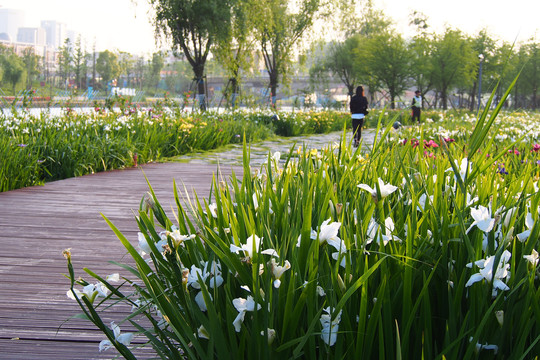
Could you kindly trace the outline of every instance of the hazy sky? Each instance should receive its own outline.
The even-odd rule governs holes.
[[[0,7],[26,10],[25,26],[38,27],[41,20],[56,20],[67,23],[68,28],[82,34],[91,47],[95,39],[98,50],[106,49],[117,49],[134,53],[149,53],[156,50],[153,30],[148,13],[150,8],[146,0],[0,0]],[[409,15],[413,9],[420,11],[428,16],[430,26],[440,33],[446,24],[458,28],[469,34],[476,34],[481,28],[487,28],[492,36],[512,42],[515,40],[524,41],[532,37],[540,28],[540,0],[455,0],[451,1],[429,0],[373,0],[376,8],[382,9],[386,14],[397,22],[398,29],[404,33],[408,32]]]

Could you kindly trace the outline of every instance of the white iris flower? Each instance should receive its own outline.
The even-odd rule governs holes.
[[[254,254],[259,252],[260,245],[262,241],[262,238],[260,238],[256,235],[252,235],[246,240],[246,244],[241,244],[240,247],[233,244],[230,245],[230,251],[238,254],[240,250],[243,252],[244,256],[247,261],[252,261]],[[261,254],[265,255],[269,255],[279,257],[275,249],[266,249],[261,251]]]
[[[129,333],[121,334],[121,332],[120,327],[113,322],[111,322],[111,330],[113,330],[115,341],[122,344],[126,346],[130,345],[134,335],[133,333]],[[108,340],[102,340],[99,344],[99,350],[100,352],[105,351],[113,346],[113,345],[110,340],[106,339]]]
[[[510,266],[509,261],[511,257],[511,253],[506,249],[502,254],[495,270],[494,268],[495,256],[490,256],[486,258],[475,262],[474,265],[478,266],[481,270],[477,273],[472,275],[465,286],[468,287],[477,282],[484,280],[484,279],[490,283],[493,283],[493,287],[492,296],[497,296],[497,290],[506,291],[510,289],[503,280],[507,279],[511,276],[509,270]],[[465,266],[472,268],[473,263],[470,263]]]
[[[244,320],[246,312],[251,311],[255,311],[261,309],[261,305],[255,303],[252,296],[248,296],[247,299],[241,298],[237,298],[232,301],[234,306],[239,313],[233,322],[234,327],[236,332],[240,332],[242,324]]]
[[[493,229],[495,222],[495,218],[491,218],[491,213],[489,209],[481,205],[476,208],[471,208],[471,216],[473,217],[474,221],[467,230],[466,233],[468,233],[476,225],[481,231],[485,232],[489,232]]]
[[[327,313],[326,314],[322,314],[320,320],[322,327],[321,333],[321,337],[326,344],[330,346],[334,345],[337,339],[337,335],[339,330],[339,322],[340,324],[342,310],[337,314],[333,320],[331,318],[334,308],[328,307],[323,310]]]
[[[380,194],[382,199],[386,198],[386,197],[392,193],[397,190],[397,187],[388,183],[386,185],[382,179],[378,178],[378,182]],[[356,186],[364,190],[369,192],[375,200],[377,197],[377,191],[376,187],[372,189],[369,185],[365,184],[360,184]]]

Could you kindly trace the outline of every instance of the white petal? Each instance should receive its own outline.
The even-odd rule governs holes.
[[[245,316],[246,311],[240,311],[239,313],[233,322],[233,326],[235,327],[235,331],[238,332],[240,332],[242,323],[243,323]]]
[[[120,280],[120,278],[119,273],[115,273],[106,276],[106,280],[109,282],[119,282]]]
[[[203,325],[201,325],[198,329],[198,334],[199,338],[207,339],[211,339],[208,337],[210,336],[209,332],[205,329]]]
[[[505,291],[509,290],[510,289],[504,282],[499,279],[495,279],[493,282],[493,285],[495,289],[499,289]]]
[[[243,251],[243,249],[242,248],[237,246],[233,244],[231,244],[230,247],[230,251],[238,254],[239,251]]]
[[[112,321],[110,326],[113,331],[115,339],[120,335],[121,330],[119,326],[113,322]]]
[[[489,210],[485,207],[481,205],[477,207],[479,208],[471,208],[471,215],[474,219],[476,221],[484,220],[490,218]]]
[[[210,281],[210,288],[214,289],[222,285],[224,281],[223,277],[221,275],[217,275],[213,277],[212,277]]]
[[[532,217],[531,213],[527,213],[527,214],[526,218],[525,223],[528,229],[532,229],[532,228],[534,225],[534,221]]]
[[[133,333],[126,333],[119,335],[116,339],[118,342],[126,346],[130,345],[134,335]]]
[[[105,351],[112,347],[113,346],[110,340],[102,340],[99,344],[99,352]]]
[[[388,183],[389,184],[384,184],[384,183],[379,177],[378,181],[382,198],[384,198],[391,194],[392,193],[397,190],[397,187]]]
[[[345,242],[339,238],[337,237],[334,238],[329,240],[328,239],[328,244],[333,247],[340,253],[345,253],[347,252],[347,248]]]
[[[272,249],[267,249],[262,251],[261,250],[261,254],[265,255],[269,255],[277,257],[279,257],[278,252],[277,254],[276,250]]]
[[[151,250],[149,246],[146,238],[143,233],[139,232],[138,235],[138,243],[139,247],[144,253],[149,254],[151,253]]]
[[[372,189],[371,187],[366,184],[360,184],[356,186],[359,187],[359,188],[367,191],[373,195],[374,196],[376,196],[376,190]]]
[[[519,241],[524,242],[528,239],[531,233],[531,230],[527,230],[523,232],[516,235]]]
[[[80,291],[76,289],[75,288],[73,293],[71,289],[66,292],[67,297],[73,300],[76,300],[75,293],[77,297],[80,297],[81,295]]]
[[[199,291],[197,295],[195,297],[195,301],[199,307],[201,311],[206,312],[207,310],[207,309],[202,291]]]
[[[467,287],[468,287],[477,282],[483,280],[484,277],[481,274],[477,273],[475,274],[473,274],[465,285]]]
[[[232,302],[237,311],[241,312],[247,310],[247,304],[246,306],[247,300],[248,299],[241,298],[237,298],[232,300]]]
[[[482,220],[477,223],[477,227],[484,232],[489,232],[492,230],[495,223],[495,219],[490,218],[488,219]]]

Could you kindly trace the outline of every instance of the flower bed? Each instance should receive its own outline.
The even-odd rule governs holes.
[[[79,114],[68,108],[63,116],[56,117],[43,113],[39,116],[33,116],[23,111],[12,117],[1,117],[0,134],[0,192],[22,187],[40,184],[44,182],[145,163],[191,152],[208,150],[232,143],[240,143],[245,135],[247,142],[260,141],[275,135],[288,135],[321,133],[341,129],[347,124],[347,117],[338,113],[311,113],[279,114],[278,118],[284,118],[297,129],[293,134],[280,132],[272,113],[186,113],[180,108],[157,107],[145,110],[128,107],[122,108],[120,113],[98,108],[88,114]]]
[[[538,274],[539,223],[538,146],[521,140],[529,135],[518,132],[515,139],[496,140],[498,133],[492,132],[497,112],[490,117],[484,114],[466,136],[460,131],[445,138],[436,126],[431,130],[411,129],[394,132],[391,125],[378,129],[374,144],[368,153],[349,147],[345,139],[324,149],[304,149],[290,155],[273,154],[265,168],[253,171],[245,154],[243,179],[226,184],[215,182],[211,196],[182,205],[175,188],[178,206],[174,220],[167,215],[152,191],[146,196],[137,215],[139,239],[127,239],[107,220],[133,259],[135,266],[124,266],[130,273],[119,286],[89,271],[92,281],[75,280],[71,254],[66,252],[71,281],[70,296],[78,301],[86,316],[105,333],[101,349],[113,346],[126,358],[134,358],[129,348],[132,335],[147,340],[161,358],[219,359],[276,358],[408,358],[413,359],[532,358],[540,352],[540,296]],[[109,326],[101,321],[100,311],[117,302],[133,305],[133,315]],[[130,324],[139,333],[121,334],[117,325]],[[152,324],[143,328],[142,318]]]

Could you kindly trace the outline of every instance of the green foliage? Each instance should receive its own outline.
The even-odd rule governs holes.
[[[120,67],[118,63],[118,56],[110,51],[106,50],[101,52],[100,52],[96,62],[96,70],[101,76],[104,86],[111,80],[116,78],[120,73]]]
[[[10,137],[0,136],[0,192],[7,191],[23,187],[37,185],[42,183],[40,164],[40,154],[25,143],[19,141],[23,137]]]
[[[460,31],[447,28],[444,34],[437,37],[434,42],[430,59],[432,63],[433,75],[433,81],[434,87],[441,93],[442,108],[447,110],[448,104],[447,102],[449,93],[452,89],[461,85],[468,85],[472,83],[475,74],[472,70],[477,62],[470,46]]]
[[[253,13],[256,17],[253,22],[254,24],[254,33],[260,45],[263,58],[269,77],[269,84],[272,100],[272,104],[275,105],[275,98],[279,83],[287,83],[291,68],[292,58],[294,48],[311,26],[318,12],[321,0],[304,0],[298,1],[294,10],[289,7],[288,1],[284,0],[264,0],[262,1],[251,1],[253,8]]]
[[[344,138],[339,145],[291,152],[282,159],[280,154],[269,154],[267,164],[254,173],[249,165],[249,150],[246,144],[243,175],[226,184],[214,180],[209,197],[182,198],[175,186],[176,206],[174,217],[165,212],[151,188],[138,211],[139,250],[108,220],[106,220],[134,260],[122,267],[129,272],[119,287],[86,269],[93,281],[76,280],[70,255],[67,259],[72,292],[76,285],[105,284],[108,293],[74,291],[87,318],[103,329],[100,312],[119,302],[134,306],[133,313],[121,321],[133,324],[161,358],[217,359],[347,358],[460,359],[533,359],[540,351],[540,334],[538,262],[539,232],[538,152],[540,147],[520,142],[523,137],[498,143],[497,122],[486,115],[467,122],[468,130],[421,127],[406,128],[401,135],[419,133],[418,142],[396,140],[390,122],[384,127],[378,124],[378,135],[369,151],[352,150]],[[523,113],[518,121],[531,125],[535,120]],[[111,342],[119,351],[126,352],[126,344]],[[523,147],[521,152],[508,153],[508,147]],[[138,324],[139,317],[148,320],[146,328]],[[461,135],[455,139],[448,138],[449,132]],[[467,144],[471,135],[474,151]],[[110,330],[104,329],[105,335],[111,340]],[[503,158],[507,171],[500,170]],[[441,131],[447,132],[443,143]]]
[[[149,0],[155,11],[154,24],[158,33],[172,41],[173,49],[183,53],[193,70],[194,78],[198,84],[198,94],[205,94],[205,88],[202,81],[205,74],[204,70],[209,53],[216,41],[225,38],[230,34],[231,20],[231,5],[236,2],[232,0],[172,0]],[[206,104],[204,99],[200,104],[202,110],[206,110]]]
[[[390,98],[390,107],[395,108],[396,98],[408,88],[408,84],[410,71],[410,54],[405,40],[399,35],[391,33],[384,33],[375,36],[367,41],[364,51],[366,54],[365,61],[370,72],[377,82],[384,85],[384,88],[388,90]]]
[[[25,69],[24,62],[13,52],[8,50],[0,54],[0,68],[2,68],[2,82],[11,86],[13,93],[15,93],[18,85],[23,83],[25,78]]]
[[[93,114],[79,114],[68,110],[64,116],[52,117],[44,113],[35,117],[24,112],[15,114],[13,118],[3,118],[3,125],[0,129],[0,139],[4,153],[0,167],[2,178],[2,192],[44,182],[108,170],[132,166],[136,161],[141,164],[192,152],[209,150],[233,143],[239,143],[244,136],[248,142],[260,141],[274,135],[293,136],[341,130],[350,123],[349,114],[332,112],[310,113],[280,113],[278,117],[260,113],[196,113],[188,114],[171,102],[159,103],[152,109],[145,111],[139,110],[122,97],[117,97],[108,105],[112,108],[116,104],[121,109],[118,113],[97,108]]]

